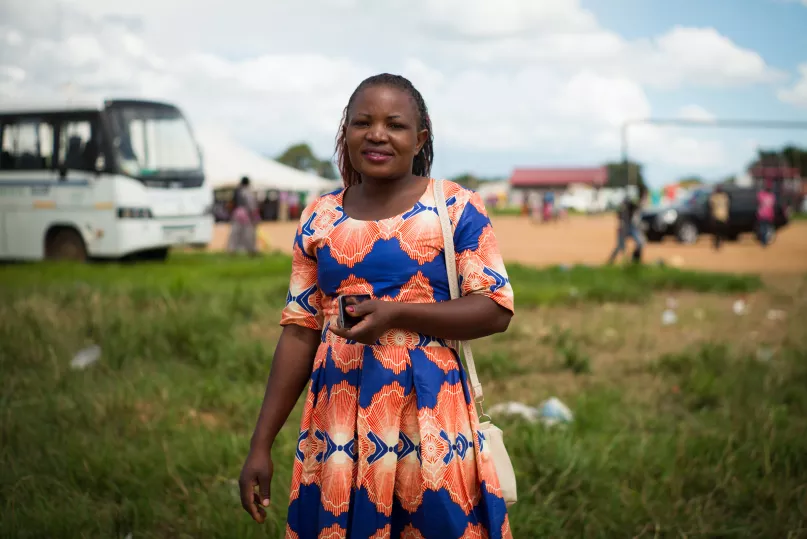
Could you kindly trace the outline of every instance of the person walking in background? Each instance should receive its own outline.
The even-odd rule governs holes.
[[[642,256],[645,243],[644,236],[641,227],[641,212],[646,202],[648,194],[647,188],[643,185],[639,185],[639,191],[638,200],[636,204],[632,206],[630,218],[630,228],[629,235],[634,239],[635,245],[632,257],[632,261],[637,264],[642,262]]]
[[[257,242],[256,231],[257,225],[260,221],[258,202],[250,186],[250,181],[248,177],[243,177],[238,188],[234,191],[233,202],[234,208],[231,217],[231,228],[228,243],[228,252],[235,253],[242,249],[246,250],[252,256],[257,255],[256,240]]]
[[[771,184],[768,182],[763,189],[757,193],[757,216],[758,236],[759,240],[763,246],[767,246],[770,242],[774,226],[775,207],[776,199],[773,193]]]
[[[506,506],[489,445],[482,434],[466,372],[451,342],[476,339],[505,331],[513,314],[513,292],[481,195],[448,181],[443,184],[456,247],[455,258],[462,296],[451,300],[440,218],[436,212],[435,181],[429,176],[433,157],[433,135],[428,111],[422,96],[405,77],[381,73],[363,81],[349,98],[338,134],[336,151],[345,188],[317,198],[302,212],[294,241],[290,285],[281,320],[283,330],[275,351],[261,409],[239,481],[242,506],[257,522],[265,521],[273,472],[272,445],[302,392],[307,386],[291,475],[290,501],[285,532],[286,539],[452,538],[481,537],[512,539]],[[355,323],[339,326],[341,296],[344,320]],[[370,296],[361,302],[355,295]]]
[[[608,260],[608,264],[613,264],[617,257],[625,252],[626,248],[626,241],[628,237],[632,238],[635,244],[633,257],[635,261],[640,261],[643,242],[640,226],[641,206],[647,191],[642,187],[640,187],[639,201],[634,201],[627,193],[617,211],[617,243]]]
[[[730,210],[730,199],[728,193],[725,192],[722,186],[717,185],[709,198],[709,206],[710,216],[713,238],[713,245],[715,250],[719,250],[728,233],[728,222]]]
[[[627,194],[617,208],[617,243],[608,260],[608,265],[613,264],[617,257],[625,252],[626,246],[626,242],[630,228],[630,222],[631,208],[633,203]]]

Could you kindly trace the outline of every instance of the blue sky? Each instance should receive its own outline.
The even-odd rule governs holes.
[[[583,1],[586,6],[594,10],[602,22],[627,37],[646,37],[658,33],[673,24],[692,26],[712,26],[739,45],[757,52],[772,66],[792,74],[796,72],[798,65],[807,61],[807,7],[798,2],[767,0],[678,0],[674,2],[631,0],[612,0],[606,1]],[[755,86],[748,88],[667,92],[649,90],[648,95],[658,111],[658,115],[671,115],[685,103],[697,103],[721,118],[751,118],[807,121],[807,111],[782,102],[775,95],[775,87]],[[807,147],[807,130],[717,130],[717,135],[729,141],[750,137],[758,140],[762,145],[775,146],[789,142]]]
[[[654,0],[583,0],[584,6],[593,10],[604,25],[629,38],[648,38],[661,33],[675,25],[703,27],[713,27],[739,45],[757,52],[772,66],[793,74],[800,63],[807,62],[807,7],[796,1],[774,0],[680,0],[671,3]],[[673,114],[681,104],[697,102],[720,117],[749,117],[787,119],[807,119],[807,110],[799,110],[778,100],[770,87],[763,86],[731,90],[663,92],[647,91],[653,102],[659,106],[659,114]],[[807,131],[797,136],[807,142]]]
[[[583,5],[594,12],[602,26],[629,39],[651,39],[677,25],[691,27],[712,27],[741,47],[757,51],[770,66],[788,73],[785,84],[794,82],[799,64],[807,63],[807,7],[796,1],[756,0],[679,0],[672,2],[653,0],[582,0]],[[704,108],[719,118],[773,119],[807,121],[807,109],[795,107],[778,99],[776,93],[782,84],[759,84],[744,87],[660,89],[648,87],[644,90],[652,105],[654,117],[674,117],[682,107],[694,104]],[[657,186],[687,173],[698,174],[712,181],[736,172],[753,157],[753,150],[747,149],[749,138],[768,148],[790,143],[807,147],[807,130],[772,130],[691,128],[681,132],[718,141],[733,148],[724,167],[671,167],[647,160],[643,162],[649,182]],[[450,170],[456,169],[458,162],[468,163],[467,168],[496,176],[507,176],[510,170],[508,165],[567,166],[596,164],[599,159],[619,159],[618,153],[586,152],[547,155],[537,149],[533,152],[515,153],[507,156],[481,155],[476,152],[447,152],[446,159],[438,164]]]

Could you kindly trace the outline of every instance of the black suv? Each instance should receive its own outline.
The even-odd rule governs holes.
[[[642,211],[640,224],[648,242],[661,242],[665,236],[675,236],[679,242],[688,244],[696,242],[700,234],[711,233],[709,214],[709,197],[712,192],[712,187],[695,190],[684,202],[668,207]],[[751,233],[756,231],[757,194],[759,189],[752,187],[723,186],[729,197],[730,207],[728,225],[728,240],[735,240],[743,233]],[[789,219],[788,212],[777,198],[774,226],[777,230],[787,224]]]

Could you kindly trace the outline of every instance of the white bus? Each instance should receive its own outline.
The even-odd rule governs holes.
[[[164,259],[172,245],[208,245],[213,232],[213,191],[205,182],[201,152],[188,123],[179,109],[171,104],[138,100],[108,100],[90,105],[0,107],[0,259],[15,260],[118,258],[141,255],[145,258]]]

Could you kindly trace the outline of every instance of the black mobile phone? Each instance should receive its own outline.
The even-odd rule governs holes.
[[[348,329],[356,325],[361,319],[348,315],[346,311],[346,308],[351,305],[355,305],[364,301],[371,299],[371,296],[367,295],[341,295],[338,297],[339,319],[339,326]]]

